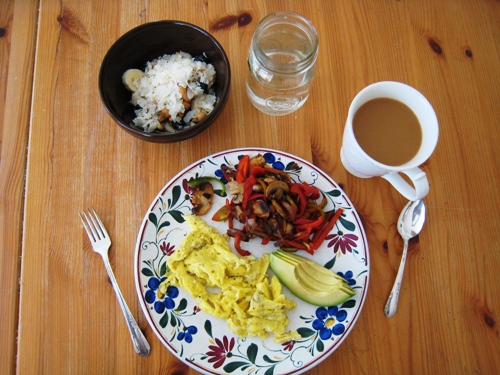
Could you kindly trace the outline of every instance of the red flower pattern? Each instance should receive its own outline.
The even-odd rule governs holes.
[[[287,351],[291,351],[293,349],[295,342],[294,340],[290,340],[290,341],[285,342],[280,345],[282,345],[284,350]]]
[[[353,247],[356,247],[356,241],[358,240],[358,236],[351,234],[345,234],[339,231],[337,234],[332,234],[328,235],[325,239],[326,241],[330,241],[327,245],[329,248],[333,246],[334,253],[336,253],[340,250],[344,255],[347,252],[352,252]]]
[[[225,359],[232,356],[231,350],[234,348],[235,342],[234,336],[230,341],[225,335],[222,340],[216,338],[215,341],[216,345],[210,345],[209,347],[210,351],[205,354],[211,358],[207,360],[210,363],[214,363],[214,368],[220,368],[224,363]]]
[[[171,243],[167,243],[164,241],[160,246],[161,251],[165,254],[169,256],[170,256],[174,253],[175,249],[175,246],[170,244]]]

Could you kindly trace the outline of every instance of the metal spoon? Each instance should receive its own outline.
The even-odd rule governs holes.
[[[418,200],[416,201],[411,201],[405,206],[400,215],[398,221],[398,231],[403,239],[404,241],[404,247],[400,265],[395,282],[385,307],[384,311],[387,317],[392,317],[396,312],[402,281],[407,254],[409,240],[419,234],[425,221],[425,206],[423,200]]]

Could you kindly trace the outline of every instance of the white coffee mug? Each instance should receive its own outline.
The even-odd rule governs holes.
[[[382,81],[367,86],[356,95],[350,106],[344,131],[342,147],[340,153],[342,163],[348,172],[360,178],[367,178],[380,176],[388,181],[405,197],[410,200],[421,199],[429,193],[429,185],[426,174],[418,167],[430,157],[436,146],[439,132],[437,117],[431,104],[421,93],[412,87],[399,82],[389,81]],[[356,140],[353,129],[353,119],[358,109],[367,102],[377,98],[388,98],[397,100],[403,103],[413,111],[421,125],[422,133],[422,140],[420,148],[414,157],[407,163],[397,166],[391,166],[380,163],[369,156],[361,147]],[[412,187],[399,173],[405,174],[412,181]]]

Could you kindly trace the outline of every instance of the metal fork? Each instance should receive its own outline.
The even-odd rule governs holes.
[[[148,356],[150,351],[150,346],[137,324],[124,299],[116,280],[108,258],[108,250],[111,244],[111,240],[103,224],[96,213],[94,209],[90,209],[79,214],[81,220],[90,240],[94,251],[101,255],[110,280],[125,318],[133,343],[135,351],[142,356]]]

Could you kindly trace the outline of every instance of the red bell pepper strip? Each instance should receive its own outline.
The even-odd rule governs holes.
[[[263,176],[266,174],[266,170],[264,167],[258,166],[252,166],[250,170],[250,175],[257,176]]]
[[[242,237],[241,236],[239,233],[236,233],[234,239],[234,246],[237,252],[242,256],[246,256],[251,255],[251,253],[247,251],[242,249],[241,246]]]
[[[327,223],[322,229],[321,231],[317,232],[313,239],[310,243],[310,245],[313,250],[317,250],[326,237],[333,227],[343,212],[343,208],[338,208],[335,212],[331,218]]]
[[[312,240],[313,240],[318,237],[318,236],[324,229],[329,223],[329,222],[332,218],[334,214],[334,210],[327,212],[326,211],[322,225],[318,228],[317,229],[314,234]]]
[[[302,217],[298,217],[294,222],[295,225],[297,226],[301,225],[310,224],[315,221],[313,220]]]
[[[253,193],[253,187],[256,182],[256,180],[255,176],[251,176],[244,180],[243,196],[242,201],[242,208],[246,210],[248,202]]]
[[[265,195],[261,193],[251,193],[251,194],[248,200],[249,201],[261,198],[262,199],[265,201],[267,201],[267,199]]]
[[[291,184],[291,190],[295,191],[299,190],[308,198],[315,200],[319,198],[320,196],[319,190],[317,187],[309,185],[308,184],[304,182],[305,183],[295,183]]]
[[[285,174],[287,173],[282,170],[277,169],[270,167],[265,167],[266,172],[268,172],[276,174]]]
[[[301,217],[297,219],[294,221],[295,227],[299,230],[303,230],[309,227],[313,230],[314,229],[319,228],[324,221],[324,217],[320,216],[315,220],[312,220]]]
[[[311,224],[312,229],[315,229],[321,226],[321,225],[324,221],[324,217],[322,216],[320,216],[312,223]]]
[[[302,188],[301,189],[301,184],[292,184],[290,187],[290,191],[298,196],[298,201],[299,205],[298,210],[298,216],[302,216],[305,211],[307,204],[307,198]]]
[[[320,197],[320,193],[318,188],[314,186],[311,186],[304,182],[301,186],[303,189],[305,194],[308,198],[316,200],[317,199]]]
[[[236,181],[240,183],[246,182],[245,181],[247,177],[248,177],[250,165],[250,159],[249,155],[244,155],[239,161],[236,173]]]
[[[235,214],[232,210],[228,217],[228,227],[229,229],[233,229],[233,220],[235,216]]]
[[[263,245],[267,245],[270,242],[271,238],[272,237],[266,237],[262,238],[261,244]]]

